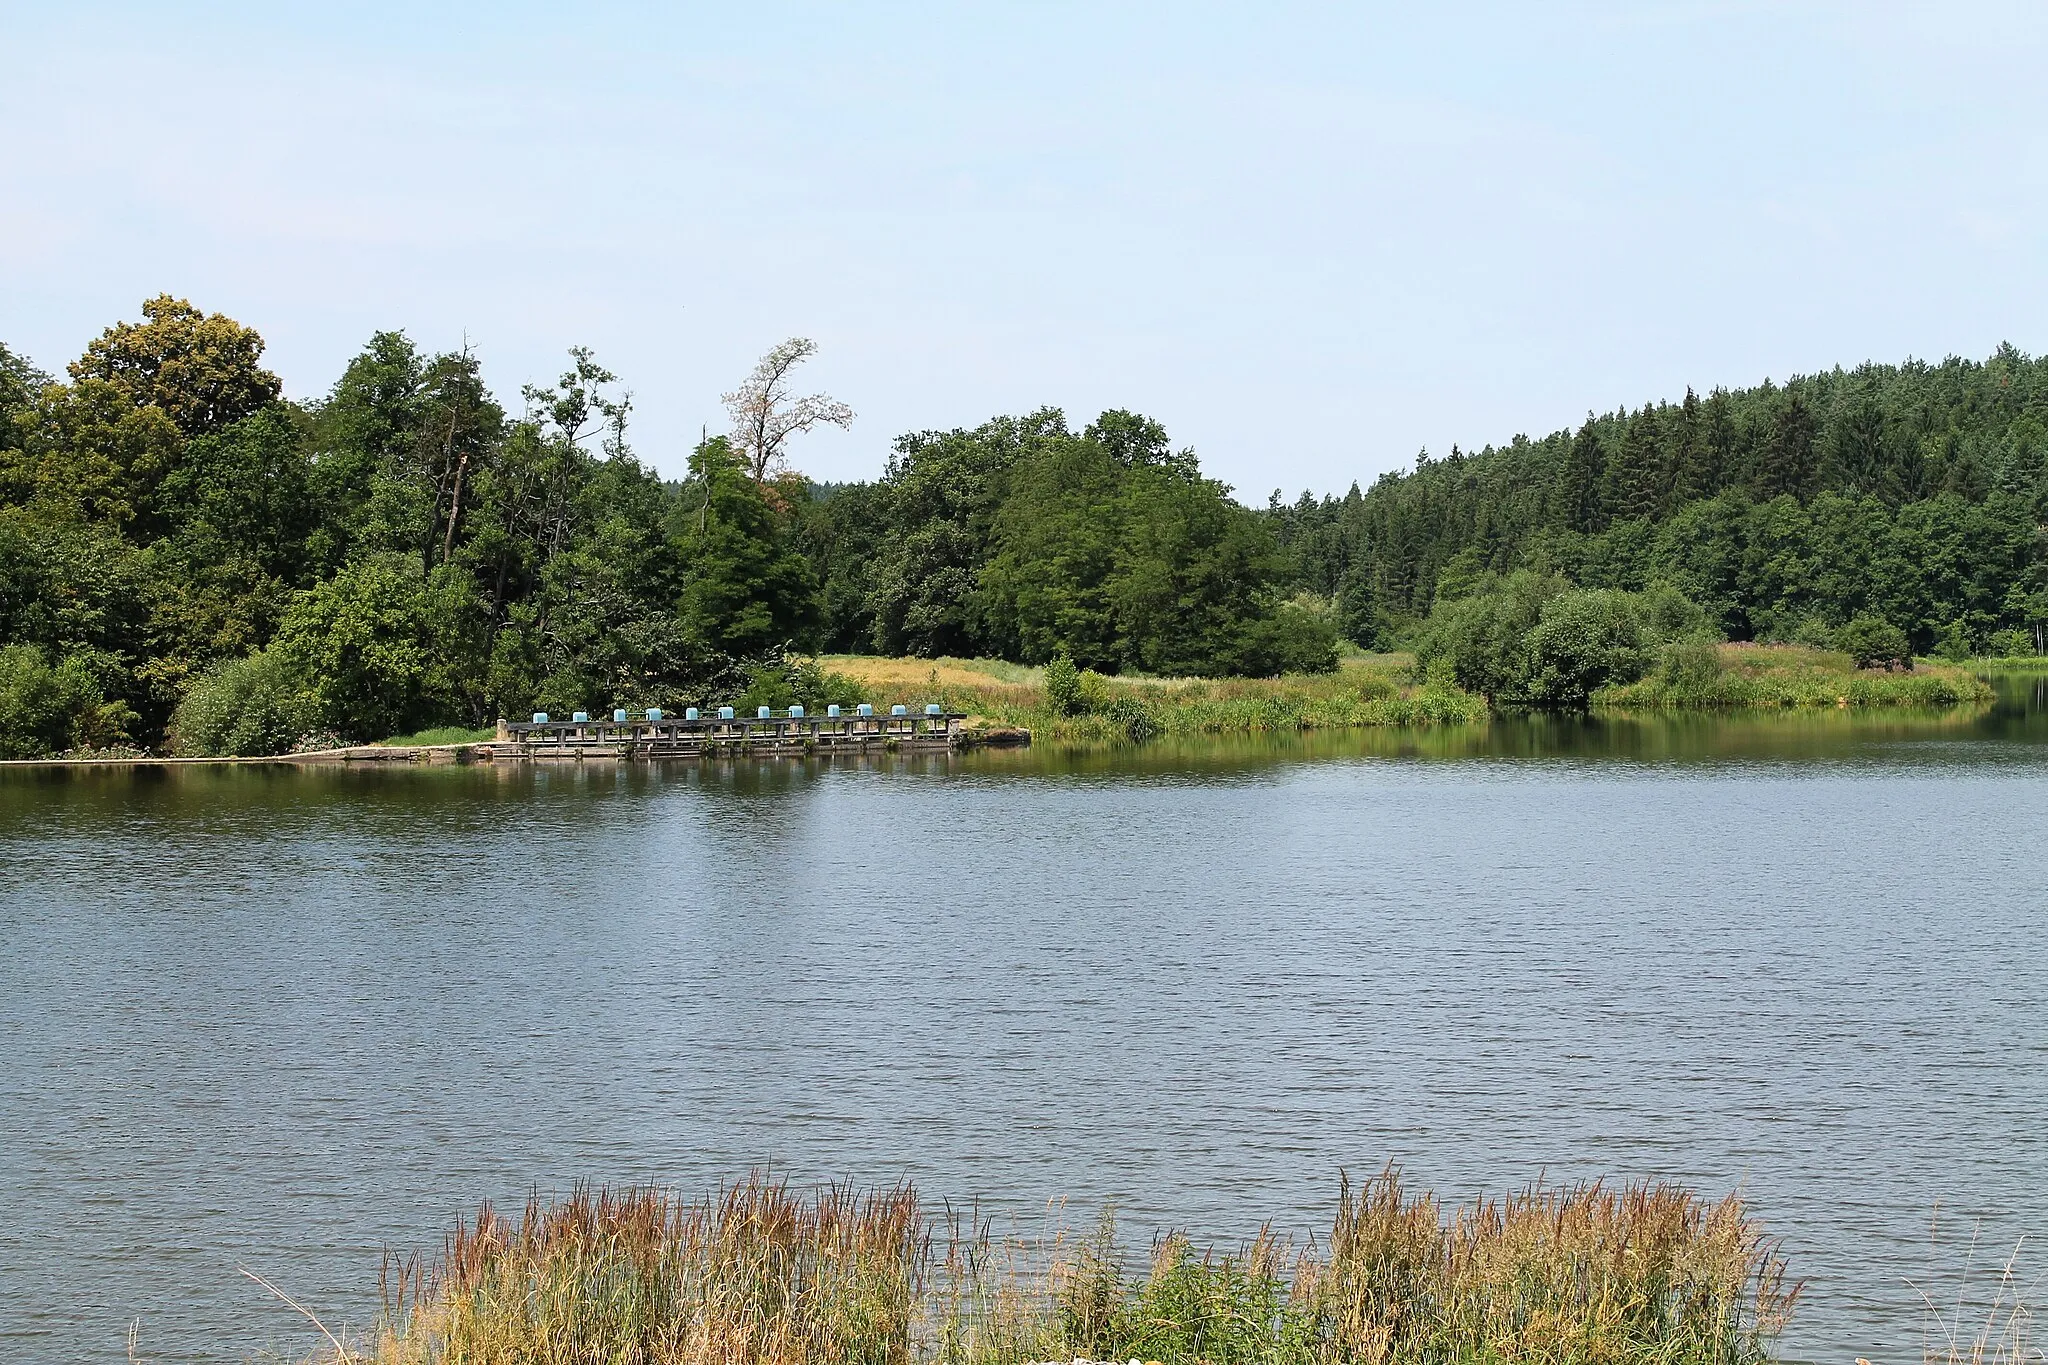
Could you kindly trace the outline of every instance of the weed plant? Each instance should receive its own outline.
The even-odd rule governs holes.
[[[1541,1187],[1451,1210],[1430,1195],[1408,1196],[1392,1168],[1357,1188],[1344,1184],[1328,1236],[1297,1246],[1266,1229],[1235,1251],[1200,1250],[1182,1233],[1163,1237],[1133,1263],[1108,1216],[1090,1238],[997,1239],[973,1218],[930,1219],[907,1185],[864,1194],[833,1186],[806,1198],[760,1177],[693,1203],[651,1190],[578,1191],[561,1203],[530,1202],[516,1226],[487,1208],[448,1238],[441,1261],[426,1272],[387,1264],[385,1319],[368,1342],[333,1345],[325,1359],[359,1365],[1009,1365],[1081,1357],[1181,1365],[1459,1365],[1531,1360],[1570,1365],[1741,1365],[1764,1361],[1796,1295],[1778,1253],[1736,1197],[1713,1203],[1672,1185]]]

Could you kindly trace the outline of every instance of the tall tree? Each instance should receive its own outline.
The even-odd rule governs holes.
[[[792,398],[789,379],[797,366],[818,352],[814,340],[794,337],[769,351],[739,388],[721,396],[733,423],[731,447],[756,484],[764,484],[785,469],[787,439],[823,423],[848,429],[856,416],[850,407],[822,393]]]
[[[256,332],[218,313],[207,315],[187,302],[162,294],[143,303],[143,323],[119,323],[105,330],[68,369],[74,380],[97,379],[114,387],[135,407],[157,406],[188,437],[217,431],[277,400],[281,390],[280,378],[259,365],[265,342]]]

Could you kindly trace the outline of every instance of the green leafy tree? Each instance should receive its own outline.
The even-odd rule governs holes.
[[[91,750],[127,745],[136,713],[117,697],[109,699],[109,682],[120,673],[118,661],[87,651],[66,656],[53,664],[44,650],[27,643],[0,644],[0,758],[18,759],[44,757],[77,748]]]
[[[1601,687],[1635,681],[1643,676],[1651,657],[1635,595],[1615,590],[1569,590],[1543,603],[1538,624],[1528,632],[1525,643],[1528,665],[1525,699],[1536,706],[1582,708]]]
[[[307,685],[325,724],[343,735],[368,740],[412,732],[449,719],[452,706],[439,692],[430,594],[416,557],[383,552],[345,566],[337,575],[298,595],[277,631],[274,647],[280,662]]]
[[[265,342],[255,331],[218,313],[210,315],[165,293],[143,303],[144,322],[110,326],[68,369],[74,380],[97,380],[110,386],[136,408],[157,407],[187,438],[218,431],[277,401],[281,388],[280,378],[259,365]]]
[[[1905,631],[1879,618],[1859,615],[1836,631],[1833,641],[1834,647],[1848,654],[1858,668],[1911,668],[1912,653]]]
[[[679,614],[684,629],[694,638],[729,656],[761,656],[792,641],[804,641],[818,619],[818,588],[809,563],[797,552],[763,489],[738,462],[725,438],[713,438],[697,447],[690,462],[691,479],[676,515],[679,545],[687,576],[680,595]]]

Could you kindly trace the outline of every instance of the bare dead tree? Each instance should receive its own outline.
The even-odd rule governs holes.
[[[818,350],[814,340],[792,337],[766,354],[740,388],[721,397],[733,421],[732,443],[754,481],[764,483],[784,467],[784,443],[791,436],[824,422],[846,430],[856,416],[851,408],[821,393],[792,399],[788,393],[791,371]]]

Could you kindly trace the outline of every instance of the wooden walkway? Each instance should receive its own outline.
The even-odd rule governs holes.
[[[500,722],[496,739],[488,746],[494,759],[576,760],[677,758],[722,754],[794,755],[873,752],[895,750],[950,750],[973,743],[962,714],[929,708],[917,713],[904,708],[902,712],[813,716],[786,712],[768,715],[656,716],[636,719]]]

